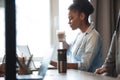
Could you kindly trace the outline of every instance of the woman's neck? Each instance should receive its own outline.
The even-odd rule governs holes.
[[[80,28],[83,33],[86,32],[90,25],[90,23],[85,24],[87,23],[84,24],[80,26],[82,27]]]

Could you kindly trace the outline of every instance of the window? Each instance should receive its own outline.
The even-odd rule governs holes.
[[[16,20],[17,32],[16,30],[17,34],[17,45],[28,45],[29,48],[32,55],[33,53],[34,57],[40,57],[44,55],[43,51],[46,50],[47,47],[50,46],[50,4],[49,0],[42,0],[44,1],[38,0],[16,0]]]
[[[0,2],[0,61],[2,61],[3,57],[5,54],[5,10],[4,6],[2,2]]]

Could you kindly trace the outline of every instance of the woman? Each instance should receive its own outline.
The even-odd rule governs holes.
[[[101,53],[102,49],[101,51],[102,45],[101,38],[99,34],[95,29],[93,25],[90,23],[89,23],[88,19],[91,13],[92,14],[94,10],[94,9],[90,2],[87,0],[75,0],[72,2],[74,3],[70,5],[68,9],[69,11],[68,15],[69,21],[68,23],[72,29],[73,30],[79,29],[81,33],[78,34],[75,40],[72,44],[67,44],[67,42],[65,41],[63,41],[65,49],[66,48],[67,48],[67,52],[68,56],[72,56],[68,58],[71,58],[72,60],[72,62],[68,62],[67,64],[67,68],[77,69],[90,72],[94,72],[96,68],[99,68],[97,67],[101,66],[102,62],[102,58],[101,54],[103,53]],[[57,63],[55,61],[51,61],[51,64],[55,66],[57,66]]]

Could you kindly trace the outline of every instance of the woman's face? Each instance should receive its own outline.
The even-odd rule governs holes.
[[[74,11],[70,10],[68,14],[69,22],[68,23],[72,29],[73,30],[78,29],[76,28],[80,28],[81,22],[82,21],[80,17],[80,13],[79,15],[78,11]]]

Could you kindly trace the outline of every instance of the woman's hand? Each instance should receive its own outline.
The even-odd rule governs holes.
[[[57,67],[57,62],[51,60],[50,64],[55,67]]]
[[[107,71],[108,70],[104,67],[99,67],[101,68],[96,69],[95,73],[97,74],[101,74]]]
[[[120,79],[120,74],[118,74],[118,78]]]

